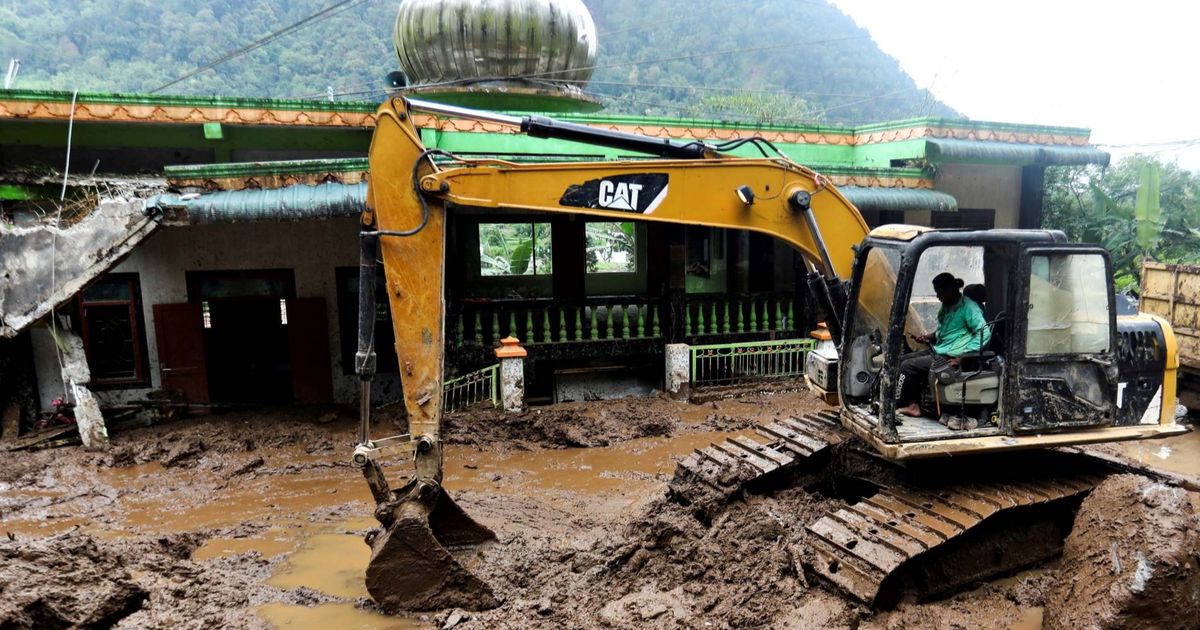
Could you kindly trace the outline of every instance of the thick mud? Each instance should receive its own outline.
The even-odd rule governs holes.
[[[773,416],[807,413],[825,407],[822,403],[803,393],[796,393],[794,385],[790,388],[738,387],[721,389],[719,395],[699,396],[697,404],[673,400],[664,395],[603,401],[567,403],[550,406],[532,407],[520,413],[510,414],[488,407],[467,408],[447,415],[444,421],[444,438],[447,443],[467,445],[484,449],[535,448],[595,448],[637,438],[672,436],[700,431],[732,431],[744,429]]]
[[[1058,569],[1059,578],[1047,595],[1045,628],[1195,628],[1200,618],[1200,502],[1194,494],[1134,475],[1120,475],[1111,477],[1091,493],[1081,507]]]
[[[114,626],[120,628],[280,627],[435,628],[761,628],[1039,627],[1046,596],[1060,575],[1052,569],[997,581],[934,603],[905,602],[892,612],[878,613],[844,598],[810,576],[804,527],[840,501],[807,493],[805,478],[769,494],[741,496],[706,520],[664,498],[677,458],[764,420],[822,409],[821,403],[802,392],[742,393],[742,397],[689,405],[662,398],[542,408],[515,417],[475,412],[457,415],[449,422],[444,485],[471,516],[496,531],[498,539],[469,564],[502,600],[495,610],[383,616],[367,596],[363,578],[370,552],[361,537],[374,526],[370,496],[358,470],[348,463],[355,425],[350,413],[326,409],[226,413],[114,433],[112,449],[96,454],[73,448],[8,454],[0,460],[0,627]],[[397,480],[408,472],[402,456],[386,457],[386,472]]]

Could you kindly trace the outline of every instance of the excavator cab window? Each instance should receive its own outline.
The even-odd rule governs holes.
[[[1016,432],[1035,432],[1072,427],[1112,425],[1116,414],[1118,370],[1116,352],[1116,324],[1113,300],[1111,264],[1107,251],[1094,246],[1062,245],[1026,247],[1022,254],[1016,276],[1020,282],[1014,329],[1018,336],[1011,345],[1015,355],[1009,387],[1013,390],[1011,415],[1016,419]]]
[[[858,287],[855,305],[851,313],[848,334],[842,351],[841,390],[846,402],[864,404],[877,400],[883,371],[883,359],[887,344],[902,255],[900,249],[888,247],[872,247],[859,256]]]

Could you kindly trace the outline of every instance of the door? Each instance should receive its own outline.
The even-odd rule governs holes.
[[[290,349],[293,398],[297,403],[312,404],[330,403],[332,396],[332,378],[328,323],[324,298],[294,298],[286,300],[287,328]]]
[[[185,303],[181,304],[155,304],[153,308],[162,389],[181,391],[187,403],[204,403],[210,401],[204,347],[202,310],[200,304]]]
[[[1117,379],[1115,306],[1113,302],[1112,273],[1108,253],[1100,247],[1081,245],[1057,245],[1024,247],[1018,269],[1018,295],[1012,350],[1010,391],[1005,394],[1009,417],[1015,420],[1015,430],[1025,432],[1111,425],[1115,420]]]

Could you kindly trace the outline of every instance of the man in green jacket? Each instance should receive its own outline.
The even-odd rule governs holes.
[[[938,329],[934,332],[917,338],[918,342],[931,344],[930,349],[909,353],[901,357],[900,370],[901,374],[898,384],[897,413],[909,416],[920,416],[919,399],[927,383],[930,369],[948,362],[952,365],[957,365],[962,355],[977,352],[988,344],[992,335],[979,304],[961,293],[965,282],[949,273],[941,273],[934,278],[932,283],[937,296],[942,305],[937,315]]]

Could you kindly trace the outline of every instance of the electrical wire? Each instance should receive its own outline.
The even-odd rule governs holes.
[[[276,40],[365,3],[370,0],[341,0],[283,28],[273,32],[247,45],[230,52],[173,80],[153,89],[149,93],[156,93],[224,63],[262,47]]]
[[[560,80],[564,83],[580,83],[590,85],[669,89],[740,93],[797,96],[837,97],[856,98],[869,97],[874,95],[866,94],[838,93],[807,91],[797,91],[778,89],[761,89],[711,86],[702,86],[683,84],[668,84],[586,80]]]

